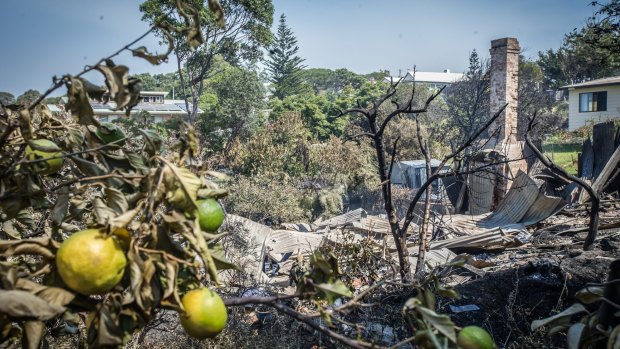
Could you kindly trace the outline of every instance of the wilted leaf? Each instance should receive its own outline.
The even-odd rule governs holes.
[[[27,291],[34,294],[48,303],[52,305],[61,306],[65,306],[71,302],[75,298],[75,294],[62,288],[42,285],[26,279],[21,278],[17,280],[15,287],[20,290]]]
[[[127,227],[131,221],[135,218],[142,208],[142,201],[138,206],[133,209],[125,211],[124,213],[109,220],[108,223],[110,226],[110,228],[113,232],[117,229]]]
[[[191,4],[180,0],[176,0],[176,6],[179,14],[184,20],[185,24],[185,28],[183,28],[182,32],[185,36],[186,41],[190,49],[193,50],[204,42],[201,31],[200,22],[200,15],[197,9],[192,6]],[[223,11],[220,11],[222,18],[217,21],[218,26],[223,23]],[[210,7],[211,3],[209,3]]]
[[[125,107],[129,102],[131,97],[129,94],[127,87],[129,80],[128,67],[123,65],[115,65],[111,67],[100,63],[96,68],[98,70],[104,75],[106,84],[111,98],[116,102],[116,110],[119,110]]]
[[[72,128],[68,130],[68,135],[67,139],[69,143],[72,148],[80,148],[84,141],[84,134],[79,130]]]
[[[96,85],[92,83],[85,79],[82,79],[83,84],[86,92],[90,98],[95,99],[99,101],[102,101],[104,96],[107,92],[107,90],[105,87]]]
[[[173,205],[187,212],[193,212],[196,207],[197,192],[201,185],[200,179],[193,173],[186,168],[178,167],[162,159],[167,165],[164,169],[164,177],[163,181],[166,189],[166,199]]]
[[[58,195],[56,201],[52,210],[51,216],[52,220],[55,224],[60,225],[63,221],[65,217],[69,207],[69,190],[67,187],[63,187],[58,191]]]
[[[149,130],[142,129],[138,130],[144,135],[145,141],[145,149],[144,149],[149,156],[153,156],[161,151],[163,143],[163,140],[155,130]]]
[[[139,57],[144,59],[154,65],[158,65],[162,63],[167,61],[169,55],[174,48],[174,39],[167,30],[161,28],[161,31],[165,36],[168,43],[168,48],[166,53],[162,54],[150,54],[145,46],[142,46],[132,50],[133,56]]]
[[[93,207],[96,218],[99,225],[108,225],[108,222],[117,216],[116,212],[107,206],[105,204],[101,198],[95,198],[93,201]]]
[[[106,200],[107,206],[114,210],[119,215],[127,211],[129,206],[125,197],[123,193],[119,190],[114,188],[106,187],[105,190]]]
[[[84,175],[89,177],[96,176],[102,176],[105,172],[100,166],[93,162],[84,159],[78,156],[75,156],[71,158],[78,168]]]
[[[13,239],[20,239],[21,237],[21,233],[17,230],[13,224],[13,222],[9,220],[2,223],[2,232],[4,232],[9,237]]]
[[[79,124],[85,125],[98,124],[94,117],[94,112],[90,103],[87,93],[86,93],[83,79],[70,76],[67,84],[68,90],[68,101],[66,108],[71,111],[73,117]]]
[[[54,253],[50,249],[52,244],[50,238],[39,238],[37,239],[20,240],[6,241],[0,240],[0,255],[5,256],[13,256],[25,254],[40,255],[49,259],[54,259]]]
[[[216,22],[219,28],[225,28],[224,12],[219,0],[209,0],[208,3],[209,9],[215,14]]]
[[[598,301],[603,297],[604,291],[604,287],[587,287],[576,292],[575,297],[581,302],[585,304],[589,304],[594,303]]]
[[[224,189],[199,189],[197,193],[197,198],[200,199],[209,199],[207,198],[219,199],[225,197],[229,194],[228,190]]]
[[[123,344],[123,332],[119,325],[118,314],[116,313],[117,309],[113,309],[107,304],[103,304],[98,311],[90,313],[87,319],[88,335],[87,339],[89,346],[97,348],[102,347],[116,347]]]
[[[583,312],[587,312],[586,308],[581,304],[577,303],[572,305],[568,308],[561,312],[553,316],[543,319],[533,321],[531,325],[531,331],[534,331],[540,327],[549,325],[559,320],[565,319],[569,320],[573,315],[578,314]]]
[[[27,141],[31,140],[33,138],[33,134],[31,122],[31,117],[30,113],[28,109],[23,109],[19,111],[20,121],[20,129],[22,137]]]
[[[53,318],[65,311],[65,307],[61,306],[49,304],[44,300],[26,291],[12,290],[0,290],[0,314],[5,314],[15,319],[38,320],[45,321]]]
[[[23,338],[24,344],[23,342],[22,348],[33,349],[39,349],[41,341],[45,332],[45,324],[41,321],[25,321],[23,326],[24,334]]]

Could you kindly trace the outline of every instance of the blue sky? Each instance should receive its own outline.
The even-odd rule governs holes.
[[[560,47],[564,35],[576,27],[581,27],[593,10],[589,0],[327,0],[273,0],[276,11],[274,27],[281,13],[286,13],[288,23],[298,39],[299,52],[308,67],[345,68],[362,74],[385,68],[395,72],[416,66],[420,71],[440,71],[444,69],[461,72],[466,69],[469,54],[473,48],[486,58],[491,40],[503,37],[517,37],[527,57],[535,57],[538,51]],[[147,30],[148,26],[140,21],[139,0],[3,0],[0,15],[0,29],[3,45],[0,57],[0,90],[18,95],[31,88],[43,91],[50,86],[52,76],[79,72],[84,65],[93,64],[101,57],[110,54]],[[175,71],[176,62],[154,67],[139,59],[124,55],[116,61],[129,66],[133,73],[149,72],[156,73]],[[152,48],[157,47],[157,39],[149,38],[143,43]]]

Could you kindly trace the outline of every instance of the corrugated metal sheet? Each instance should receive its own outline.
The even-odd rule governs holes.
[[[567,204],[561,198],[557,197],[551,197],[546,195],[540,192],[536,200],[530,207],[521,220],[524,225],[532,225],[537,223],[547,218],[560,211]]]
[[[519,223],[523,217],[538,197],[539,189],[534,180],[522,171],[519,171],[510,188],[506,195],[495,211],[491,215],[484,219],[479,221],[478,226],[486,228],[491,228],[503,226],[510,224]]]
[[[333,228],[343,226],[353,222],[358,222],[367,215],[366,211],[360,208],[346,213],[321,222],[315,223],[317,230],[328,228]]]
[[[469,208],[469,213],[475,215],[489,212],[492,209],[494,200],[494,191],[497,180],[496,174],[486,171],[479,171],[468,176],[468,186]],[[485,164],[474,164],[474,168]]]
[[[324,237],[322,234],[297,232],[288,230],[273,230],[267,238],[265,242],[265,250],[271,253],[283,255],[283,254],[292,253],[294,254],[301,253],[305,254],[310,252],[319,247]]]
[[[451,239],[431,242],[430,246],[431,250],[446,248],[486,248],[496,246],[504,246],[514,241],[514,237],[523,230],[516,226],[511,229],[504,229],[498,228],[478,233],[472,235],[468,235]]]

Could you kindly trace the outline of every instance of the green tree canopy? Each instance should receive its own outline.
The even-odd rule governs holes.
[[[220,72],[212,67],[219,56],[232,65],[240,65],[245,62],[256,62],[262,55],[262,48],[266,47],[272,42],[272,35],[270,30],[273,20],[273,5],[271,0],[219,0],[225,14],[226,24],[223,29],[218,27],[217,18],[208,8],[207,1],[195,0],[193,4],[200,8],[202,41],[206,43],[193,49],[179,37],[175,37],[176,44],[174,52],[179,62],[178,67],[179,80],[185,89],[184,95],[191,96],[190,101],[193,106],[197,106],[205,88],[204,81]],[[168,15],[176,5],[176,0],[147,0],[139,7],[143,13],[143,20],[151,24],[165,19],[174,26],[182,23],[181,18]],[[192,112],[189,116],[190,122],[195,122],[197,108],[191,108]]]
[[[303,87],[302,80],[300,74],[303,68],[303,59],[297,55],[299,48],[297,44],[297,40],[292,31],[286,23],[286,17],[282,13],[275,38],[275,41],[269,52],[269,57],[266,61],[267,69],[269,73],[269,81],[273,84],[275,97],[282,99],[303,92]]]

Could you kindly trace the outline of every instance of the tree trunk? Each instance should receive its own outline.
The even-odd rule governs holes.
[[[425,195],[425,202],[423,218],[420,235],[419,243],[418,258],[416,266],[416,276],[422,276],[424,272],[425,253],[428,248],[430,237],[429,231],[430,211],[432,187],[432,184],[427,187]],[[428,144],[425,142],[423,151],[426,163],[426,173],[427,181],[430,176],[432,170],[431,167],[431,160],[428,148]]]

